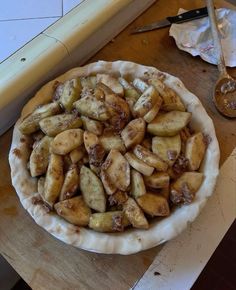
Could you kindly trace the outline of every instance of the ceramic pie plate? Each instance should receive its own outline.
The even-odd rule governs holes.
[[[23,206],[33,218],[35,222],[56,238],[66,243],[82,249],[98,253],[115,254],[131,254],[151,248],[172,239],[184,230],[188,224],[194,221],[209,198],[213,193],[219,171],[219,159],[220,155],[218,142],[216,137],[213,123],[198,98],[186,89],[183,83],[177,78],[167,73],[164,73],[153,67],[149,67],[134,63],[125,61],[119,61],[111,62],[99,61],[85,66],[73,69],[60,76],[43,86],[29,102],[24,107],[20,118],[15,125],[13,133],[12,143],[9,155],[9,159],[12,183]],[[32,178],[27,168],[28,159],[31,151],[29,143],[29,137],[22,134],[19,130],[19,125],[22,119],[34,110],[39,105],[49,102],[54,92],[53,85],[55,81],[64,82],[70,79],[81,76],[86,76],[97,73],[105,73],[126,78],[144,78],[147,74],[164,74],[165,78],[164,83],[175,91],[180,96],[186,107],[187,111],[192,112],[192,117],[190,125],[194,130],[199,131],[208,136],[210,141],[206,151],[205,156],[199,171],[204,174],[204,180],[194,200],[191,204],[178,207],[171,212],[170,216],[152,221],[148,230],[130,229],[120,233],[102,233],[86,228],[75,226],[64,220],[53,212],[48,213],[45,209],[42,204],[34,204],[33,200],[39,196],[37,189],[37,178]]]

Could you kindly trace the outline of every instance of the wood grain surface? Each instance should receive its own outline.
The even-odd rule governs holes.
[[[0,137],[0,194],[1,198],[0,207],[0,252],[4,257],[33,289],[105,289],[128,289],[133,286],[136,281],[140,279],[161,248],[157,247],[131,256],[109,255],[103,255],[86,252],[67,245],[57,240],[36,224],[22,207],[11,184],[8,160],[8,154],[11,141],[12,129]],[[168,1],[159,0],[126,29],[112,42],[107,45],[92,58],[89,62],[100,60],[114,61],[119,59],[132,61],[146,65],[154,66],[178,77],[183,81],[187,88],[199,97],[208,113],[213,118],[221,150],[221,163],[225,160],[235,146],[236,142],[236,121],[222,117],[216,110],[211,100],[212,89],[218,76],[217,67],[206,63],[198,57],[194,57],[182,51],[178,50],[173,39],[168,36],[168,28],[142,34],[130,35],[130,31],[135,27],[146,24],[171,15],[175,15],[180,7],[187,9],[191,9],[204,6],[204,2],[199,0],[172,0]],[[231,7],[225,1],[215,1],[215,7]],[[230,69],[229,72],[236,74],[236,69]]]

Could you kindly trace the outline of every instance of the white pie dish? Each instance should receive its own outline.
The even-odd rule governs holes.
[[[164,82],[179,94],[188,111],[192,113],[191,127],[207,135],[211,141],[208,146],[206,152],[200,171],[204,173],[204,180],[193,202],[188,205],[183,205],[175,209],[169,217],[152,222],[148,230],[129,229],[121,233],[102,233],[96,232],[90,229],[74,226],[61,218],[55,213],[47,213],[41,204],[33,205],[33,199],[38,196],[37,189],[37,179],[31,177],[27,168],[27,164],[30,151],[27,144],[27,137],[21,134],[18,128],[21,119],[32,111],[36,106],[49,101],[53,93],[53,85],[56,80],[63,82],[71,78],[104,72],[125,77],[136,77],[145,78],[146,73],[160,74],[161,72],[155,68],[124,61],[109,62],[99,61],[83,67],[73,69],[58,77],[41,88],[35,96],[27,103],[22,112],[22,116],[15,125],[9,159],[11,170],[12,183],[15,188],[18,195],[23,206],[30,214],[37,224],[44,228],[51,234],[64,242],[86,250],[101,253],[132,254],[153,247],[171,239],[177,235],[186,228],[187,224],[195,219],[207,201],[208,197],[213,193],[216,181],[219,171],[219,161],[220,153],[213,123],[197,97],[188,91],[179,79],[166,73]]]

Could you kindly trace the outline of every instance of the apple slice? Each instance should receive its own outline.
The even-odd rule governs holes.
[[[92,170],[86,167],[87,166],[82,166],[80,172],[80,188],[86,204],[91,208],[99,212],[105,212],[106,210],[106,199],[105,194],[101,180],[96,176],[96,174],[91,171]]]
[[[151,121],[153,116],[155,117],[154,113],[158,114],[157,113],[159,109],[162,102],[162,100],[159,94],[155,89],[153,86],[149,86],[143,93],[139,98],[135,104],[133,108],[133,113],[134,111],[135,116],[139,117],[143,117],[146,115],[146,119],[149,121]],[[157,107],[153,107],[157,104],[158,104]],[[152,113],[150,113],[150,110],[152,110]],[[148,116],[147,114],[148,112],[149,114]],[[157,109],[158,106],[158,110]]]
[[[111,75],[105,74],[97,74],[97,83],[101,82],[102,83],[111,89],[117,95],[122,97],[124,94],[124,90],[122,86],[119,82],[117,78],[112,77]]]
[[[144,178],[144,182],[147,187],[155,189],[164,188],[169,186],[169,184],[170,178],[168,174],[164,172],[157,172],[149,176],[145,176]]]
[[[64,200],[59,202],[54,205],[54,207],[58,215],[62,217],[69,222],[75,225],[80,226],[86,226],[88,225],[91,214],[91,210],[86,204],[82,196],[77,196],[70,199]]]
[[[123,206],[124,212],[126,216],[132,225],[132,226],[136,228],[147,229],[149,228],[149,225],[147,220],[142,211],[133,198],[127,198],[129,199],[125,202]]]
[[[174,90],[168,87],[160,80],[156,78],[152,78],[148,80],[148,82],[149,84],[154,86],[161,96],[163,100],[162,106],[162,110],[167,111],[174,111],[172,110],[181,111],[185,111],[185,107],[183,103],[180,98]]]
[[[171,167],[177,159],[180,153],[181,149],[181,139],[179,133],[178,135],[171,137],[159,137],[157,136],[152,138],[152,151]]]
[[[130,168],[129,164],[126,159],[119,151],[112,149],[108,155],[105,161],[102,166],[102,170],[104,170],[110,180],[115,186],[117,188],[123,191],[127,189],[130,184]]]
[[[137,200],[138,205],[141,207],[144,212],[152,216],[168,216],[170,213],[169,205],[165,197],[164,197],[160,195],[151,193],[147,193],[147,194],[140,196]]]
[[[148,87],[148,84],[146,82],[139,78],[135,78],[133,81],[133,86],[138,90],[143,93]]]
[[[154,167],[152,167],[148,165],[144,162],[136,157],[133,153],[127,152],[124,156],[132,167],[141,173],[146,176],[148,176],[152,175],[153,171],[154,171]]]
[[[131,171],[131,194],[135,199],[140,196],[145,194],[146,192],[146,190],[143,178],[141,174],[137,171],[133,169]]]
[[[192,202],[194,198],[196,193],[200,187],[202,183],[203,179],[203,174],[199,172],[184,172],[171,186],[170,197],[171,201],[175,204],[183,203],[187,204]]]
[[[172,111],[171,112],[160,114],[150,123],[149,123],[147,127],[147,131],[152,134],[158,136],[173,136],[179,133],[181,129],[182,129],[187,125],[190,120],[192,114],[188,112]]]
[[[140,145],[136,145],[133,150],[133,152],[137,158],[138,158],[150,166],[154,167],[155,168],[159,171],[166,171],[168,167],[167,163],[165,162],[161,159],[155,154],[144,147]]]
[[[127,149],[137,144],[141,143],[144,137],[145,133],[145,122],[142,118],[138,118],[131,121],[130,121],[122,131],[121,134],[121,136]]]
[[[202,133],[200,132],[195,134],[194,135],[187,139],[185,152],[185,156],[189,161],[189,170],[194,171],[194,170],[198,170],[203,159],[205,152],[206,149],[206,145],[204,141],[204,137]]]

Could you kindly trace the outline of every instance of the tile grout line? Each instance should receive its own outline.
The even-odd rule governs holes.
[[[0,22],[4,22],[17,21],[27,20],[42,19],[56,18],[60,18],[63,16],[61,15],[57,15],[59,16],[54,16],[38,17],[26,18],[22,18],[16,19],[18,18],[14,19],[10,19],[0,20]]]
[[[22,48],[36,38],[40,35],[43,34],[47,36],[48,37],[54,38],[50,36],[43,32],[55,23],[63,17],[59,16],[61,17],[44,17],[48,19],[50,18],[54,18],[56,19],[53,23],[48,26],[42,31],[40,32],[32,38],[26,42],[20,47],[18,48],[4,59],[2,61],[0,58],[0,64],[4,62],[7,59],[11,57],[11,56]],[[69,52],[66,46],[62,43],[61,43],[65,48],[68,54],[69,54]],[[59,40],[55,38],[55,40],[59,41],[60,42]],[[36,18],[31,18],[34,19],[38,19]],[[0,23],[1,25],[1,20]],[[42,17],[41,19],[43,19]]]

